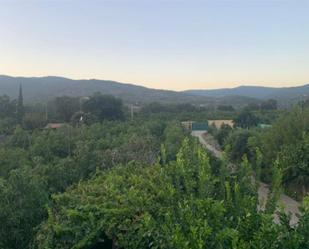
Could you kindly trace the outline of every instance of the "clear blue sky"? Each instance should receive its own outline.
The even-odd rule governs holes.
[[[201,1],[189,0],[185,1],[135,0],[122,1],[84,0],[19,0],[0,0],[0,74],[19,76],[32,76],[55,75],[77,78],[88,78],[109,79],[134,83],[150,87],[180,90],[192,88],[212,88],[231,87],[243,84],[277,86],[289,86],[309,83],[309,1],[293,0],[288,1],[260,0]]]

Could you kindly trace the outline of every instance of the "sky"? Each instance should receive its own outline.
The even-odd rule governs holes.
[[[183,90],[188,89],[209,89],[231,87],[242,85],[285,86],[294,86],[309,83],[309,0],[206,0],[202,1],[192,0],[114,0],[110,1],[98,0],[0,0],[0,74],[15,76],[62,76],[75,79],[104,79],[136,84],[159,89]]]

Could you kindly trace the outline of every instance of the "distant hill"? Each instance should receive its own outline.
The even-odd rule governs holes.
[[[257,103],[263,100],[272,98],[278,100],[279,104],[283,105],[287,105],[309,97],[309,84],[303,86],[282,88],[251,86],[243,86],[227,89],[205,90],[190,90],[181,92],[164,90],[153,89],[133,84],[127,84],[114,81],[100,80],[93,79],[87,80],[74,80],[66,78],[53,76],[43,77],[13,77],[0,75],[0,95],[7,94],[12,98],[16,98],[18,93],[19,84],[22,84],[23,88],[24,98],[26,102],[43,102],[58,96],[66,95],[71,96],[88,96],[96,92],[113,95],[117,97],[122,98],[125,103],[147,103],[151,102],[174,103],[189,103],[208,106],[219,105],[233,105],[237,107],[245,105],[249,103]]]
[[[234,96],[244,96],[252,98],[263,100],[272,98],[277,100],[280,102],[294,102],[309,97],[309,84],[301,86],[293,87],[276,88],[272,87],[248,86],[241,86],[234,88],[230,88],[210,90],[189,90],[182,92],[189,94],[198,96],[202,96],[216,98],[224,98]]]
[[[92,79],[88,80],[74,80],[66,78],[50,76],[48,77],[31,77],[33,78],[20,77],[0,76],[0,95],[6,94],[13,98],[17,98],[19,84],[22,84],[25,101],[32,102],[45,101],[54,97],[63,95],[72,96],[88,96],[96,92],[100,92],[122,98],[126,102],[134,103],[137,102],[152,102],[156,101],[161,102],[190,102],[194,103],[199,102],[203,102],[208,103],[210,98],[202,96],[196,96],[185,93],[181,93],[173,91],[161,90],[152,89],[132,84],[126,84],[113,81],[99,80]]]
[[[64,95],[73,96],[88,96],[96,92],[101,92],[104,94],[109,94],[123,99],[127,103],[147,103],[151,102],[174,103],[191,103],[201,105],[206,105],[231,104],[235,106],[241,106],[253,102],[259,102],[256,99],[244,96],[245,97],[231,97],[225,98],[204,96],[186,92],[179,92],[173,91],[152,89],[132,84],[128,84],[112,81],[89,79],[91,80],[74,80],[66,78],[50,76],[48,77],[13,77],[0,75],[0,95],[7,94],[12,98],[16,98],[18,93],[19,84],[22,84],[25,102],[37,102],[46,101],[55,97]]]

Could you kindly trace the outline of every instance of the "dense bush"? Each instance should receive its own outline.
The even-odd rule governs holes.
[[[158,164],[152,167],[134,163],[124,166],[118,166],[109,171],[99,172],[95,177],[72,188],[60,195],[55,195],[49,209],[49,218],[41,225],[35,240],[35,248],[62,248],[82,248],[86,249],[95,248],[166,248],[170,249],[189,248],[278,248],[306,248],[308,231],[307,221],[309,213],[309,208],[306,200],[303,207],[304,215],[300,221],[300,226],[295,229],[290,228],[288,224],[288,217],[280,213],[282,224],[275,224],[270,213],[257,212],[257,200],[256,187],[252,180],[252,170],[246,158],[241,164],[235,176],[222,174],[218,176],[213,174],[207,154],[196,144],[185,140],[177,155],[177,160],[169,163],[163,167]]]
[[[250,161],[254,158],[254,146],[252,146],[252,139],[258,136],[257,133],[251,130],[235,130],[231,132],[230,132],[229,136],[226,138],[224,144],[225,150],[230,160],[234,162],[240,162],[242,159],[243,155],[246,155]]]
[[[78,183],[79,181],[89,179],[99,171],[107,170],[119,164],[125,165],[134,162],[146,164],[150,166],[155,164],[160,159],[160,144],[166,144],[167,163],[173,157],[173,153],[179,149],[184,136],[183,131],[179,123],[152,120],[146,121],[140,120],[133,122],[110,122],[96,123],[90,126],[83,125],[79,127],[74,127],[67,125],[56,130],[45,130],[27,131],[18,126],[12,135],[8,137],[6,141],[0,145],[0,248],[6,249],[23,248],[28,248],[38,225],[43,221],[47,214],[46,206],[50,203],[51,194],[64,192],[67,188]]]
[[[222,162],[208,155],[195,140],[189,138],[180,125],[180,120],[196,120],[232,118],[236,115],[233,110],[210,110],[186,104],[165,106],[155,104],[150,105],[135,116],[134,120],[125,122],[122,101],[109,96],[96,94],[82,101],[68,97],[60,98],[50,106],[37,106],[27,107],[22,123],[12,111],[17,101],[11,101],[5,96],[0,98],[0,132],[5,134],[0,144],[0,249],[81,248],[85,249],[108,248],[217,248],[251,248],[292,249],[308,248],[309,224],[309,197],[305,198],[302,208],[302,216],[297,227],[289,227],[289,217],[280,211],[280,224],[275,224],[272,217],[280,191],[281,179],[285,187],[296,182],[304,187],[303,196],[306,191],[308,179],[308,149],[309,109],[296,109],[284,115],[268,130],[249,129],[253,121],[245,117],[245,130],[225,127],[214,131],[214,135],[225,149],[229,158],[234,164],[232,174],[229,162]],[[253,169],[258,179],[260,174],[272,180],[273,186],[265,212],[258,211],[257,185],[253,180]],[[47,120],[67,121],[67,124],[56,130],[40,129]],[[276,112],[269,113],[256,111],[254,115],[267,119]],[[62,105],[70,108],[62,110]]]
[[[270,181],[272,172],[272,166],[277,159],[283,174],[283,184],[288,192],[298,198],[302,198],[308,191],[309,187],[308,182],[309,176],[309,172],[308,168],[309,164],[308,153],[309,155],[308,145],[309,123],[309,108],[302,108],[296,107],[293,109],[285,112],[273,123],[271,127],[266,129],[234,130],[224,141],[224,146],[229,157],[233,161],[239,161],[245,153],[253,165],[259,164],[262,170],[261,175],[263,180]],[[214,132],[215,137],[219,135],[219,131]],[[220,141],[220,136],[216,138]]]

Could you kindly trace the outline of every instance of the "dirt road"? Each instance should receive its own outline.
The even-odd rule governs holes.
[[[192,131],[192,136],[196,137],[198,138],[200,143],[208,150],[214,154],[217,158],[221,158],[223,154],[221,150],[215,145],[215,142],[211,135],[208,134],[203,131]],[[286,213],[290,213],[291,214],[291,218],[290,225],[295,225],[298,221],[298,217],[300,214],[299,208],[300,204],[299,203],[288,196],[282,193],[279,202],[284,206],[285,210]],[[263,207],[266,203],[267,197],[269,190],[269,185],[265,184],[266,183],[261,182],[258,191],[260,205]],[[278,222],[278,217],[274,217],[275,221]]]

